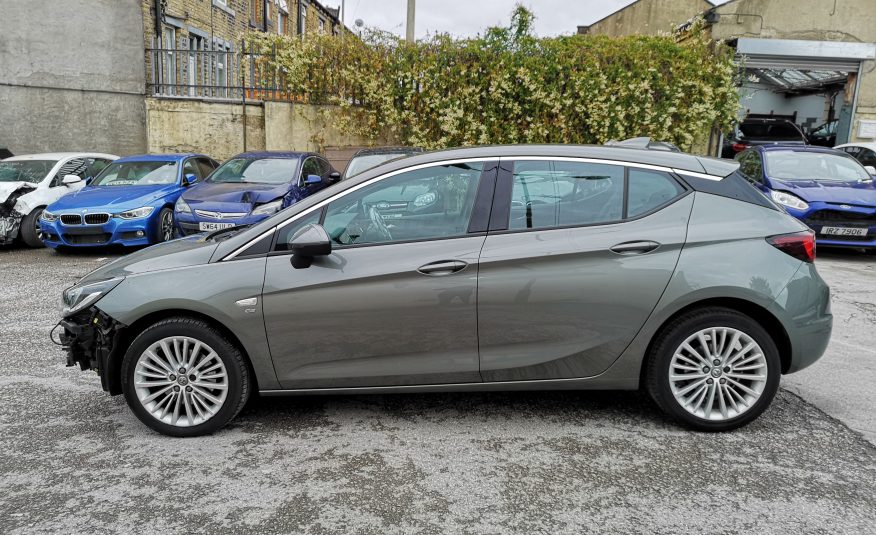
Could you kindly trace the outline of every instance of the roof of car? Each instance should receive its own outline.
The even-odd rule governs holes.
[[[404,154],[421,153],[425,151],[421,148],[417,147],[393,146],[395,147],[373,147],[360,149],[352,156],[354,157],[367,155],[390,154]]]
[[[253,151],[249,152],[245,152],[236,155],[232,158],[257,159],[284,158],[295,159],[313,154],[315,153],[296,151]]]
[[[391,161],[357,175],[355,179],[367,180],[371,176],[421,164],[426,164],[446,160],[473,158],[493,158],[510,157],[514,158],[537,157],[568,157],[610,160],[658,166],[724,177],[738,169],[738,162],[683,153],[611,146],[581,145],[545,145],[501,145],[458,148],[422,153]]]
[[[834,148],[837,149],[845,147],[861,147],[876,151],[876,142],[851,142],[853,143],[848,143],[835,146]]]
[[[57,152],[55,153],[43,153],[20,155],[10,157],[4,160],[5,161],[47,160],[60,160],[74,157],[91,156],[97,156],[106,157],[114,159],[118,159],[118,156],[110,154],[94,152]]]
[[[833,148],[809,145],[796,145],[776,143],[778,144],[763,145],[752,147],[755,150],[761,150],[766,152],[779,151],[792,151],[799,152],[822,153],[835,154],[840,152]]]
[[[171,154],[148,154],[127,156],[116,160],[117,163],[134,162],[161,161],[180,161],[189,157],[209,157],[203,154],[193,153],[175,153]]]

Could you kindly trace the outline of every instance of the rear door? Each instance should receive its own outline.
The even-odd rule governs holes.
[[[647,319],[672,276],[684,240],[693,197],[668,171],[612,163],[567,159],[523,159],[501,162],[488,235],[480,257],[478,287],[478,332],[482,376],[486,382],[586,377],[602,373],[624,350]]]

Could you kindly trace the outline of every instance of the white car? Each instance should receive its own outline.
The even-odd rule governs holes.
[[[44,208],[68,193],[79,189],[84,186],[87,180],[94,177],[111,162],[119,158],[115,155],[98,153],[69,153],[35,154],[11,157],[0,161],[0,244],[9,244],[19,237],[29,247],[41,247],[42,243],[39,237],[39,218]]]
[[[872,175],[876,175],[876,142],[854,142],[835,146],[834,148],[847,153],[859,161],[868,171]]]

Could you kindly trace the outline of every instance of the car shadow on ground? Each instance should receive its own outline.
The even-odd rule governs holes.
[[[876,262],[876,248],[871,249],[851,248],[835,248],[824,246],[817,246],[817,257],[816,264],[818,259],[831,260],[859,263],[869,263]]]

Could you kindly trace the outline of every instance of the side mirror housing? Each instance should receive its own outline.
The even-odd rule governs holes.
[[[326,231],[321,225],[315,224],[308,224],[297,231],[292,237],[290,241],[289,248],[292,252],[292,256],[290,262],[295,269],[309,268],[316,256],[326,256],[331,254],[332,248],[330,237]]]
[[[865,165],[865,170],[872,176],[876,176],[876,167],[875,167],[871,165],[867,165],[866,167]]]
[[[183,176],[183,187],[187,187],[197,182],[197,176],[193,174],[190,173]]]
[[[322,176],[312,174],[307,176],[305,179],[305,185],[307,185],[318,184],[322,182]]]
[[[330,183],[335,183],[340,181],[341,179],[341,175],[338,171],[334,171],[329,174],[329,179]]]
[[[78,183],[82,181],[81,177],[72,174],[70,175],[65,175],[62,180],[62,185],[69,186]]]

